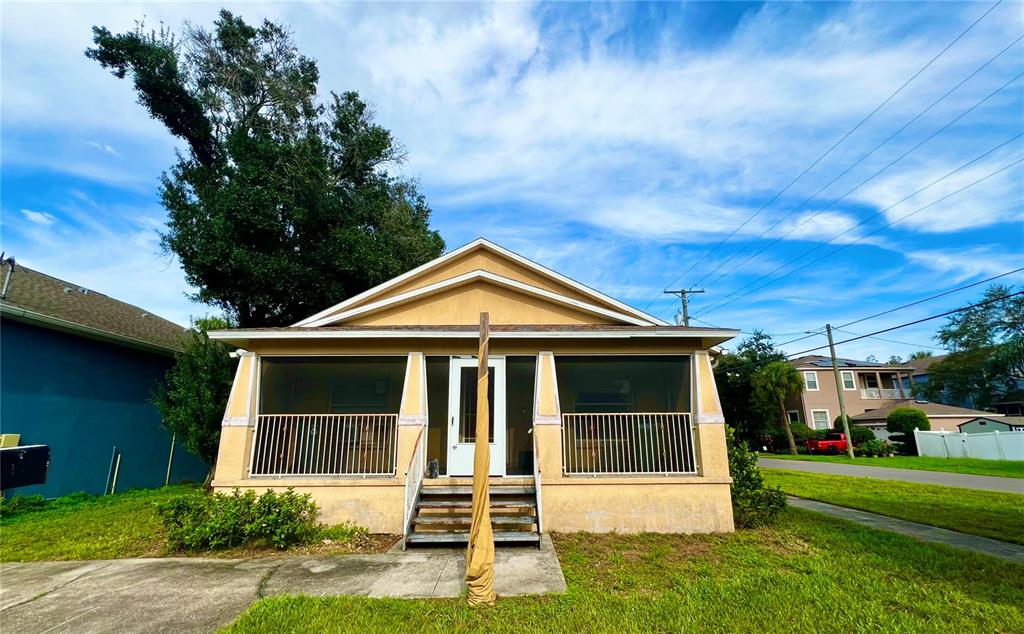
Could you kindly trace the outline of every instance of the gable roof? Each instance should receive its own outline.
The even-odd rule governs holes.
[[[318,327],[338,323],[359,313],[353,312],[360,306],[373,304],[380,309],[451,286],[437,286],[449,282],[457,284],[469,281],[470,277],[458,275],[434,284],[389,296],[388,291],[401,287],[409,282],[442,268],[461,256],[477,251],[485,251],[507,259],[558,285],[571,288],[576,297],[572,297],[530,284],[478,269],[470,272],[478,274],[473,280],[484,280],[566,305],[632,325],[669,326],[668,322],[639,310],[543,266],[483,238],[479,238],[469,243],[420,266],[298,322],[293,326],[300,327]],[[407,295],[421,290],[421,295]]]
[[[958,424],[958,428],[976,421],[985,421],[1000,425],[1004,425],[1011,428],[1018,427],[1024,428],[1024,416],[1010,416],[1002,417],[998,415],[994,416],[990,415],[979,416]]]
[[[167,354],[181,349],[185,328],[135,306],[80,286],[20,265],[14,265],[13,272],[5,263],[0,272],[0,284],[7,280],[6,295],[0,298],[0,312],[3,316],[35,325]]]
[[[948,355],[933,355],[933,356],[910,360],[905,364],[913,368],[912,374],[916,376],[921,375],[928,374],[930,366],[946,359]]]
[[[885,419],[892,410],[901,407],[908,407],[922,410],[929,417],[990,417],[995,416],[1001,418],[1001,415],[966,408],[918,400],[907,399],[890,401],[881,407],[850,417],[855,421]]]

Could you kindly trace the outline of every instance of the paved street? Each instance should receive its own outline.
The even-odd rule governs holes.
[[[758,462],[761,467],[826,474],[854,476],[965,488],[1014,493],[1024,495],[1024,479],[972,475],[942,472],[855,465],[836,463],[767,458],[761,455]]]
[[[17,563],[0,564],[0,621],[5,632],[31,633],[58,632],[92,633],[105,632],[162,633],[211,632],[228,624],[259,597],[297,593],[317,596],[354,595],[378,597],[457,597],[462,593],[465,568],[464,548],[329,557],[303,556],[238,560],[183,558]],[[496,553],[495,589],[499,596],[564,592],[566,585],[550,538],[545,538],[543,548],[499,548]]]

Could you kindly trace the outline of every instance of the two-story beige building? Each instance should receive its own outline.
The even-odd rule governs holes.
[[[895,365],[841,358],[837,361],[847,414],[852,417],[887,405],[894,401],[912,398],[910,394],[904,387],[902,377],[911,375],[912,367],[905,365]],[[804,388],[798,396],[791,399],[787,405],[787,414],[791,423],[802,423],[815,430],[830,429],[840,413],[838,392],[831,358],[819,355],[810,355],[789,361],[799,371],[804,382]]]
[[[475,428],[478,325],[482,311],[490,318],[491,508],[497,542],[537,542],[542,531],[599,531],[720,532],[733,530],[724,423],[708,351],[738,334],[735,330],[673,326],[492,243],[481,239],[292,325],[213,332],[209,336],[241,347],[241,358],[224,419],[213,487],[218,490],[293,488],[313,495],[326,522],[351,521],[375,531],[404,534],[408,544],[466,541],[469,519]]]

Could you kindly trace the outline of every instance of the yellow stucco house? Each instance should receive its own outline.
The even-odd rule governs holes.
[[[225,414],[213,486],[217,490],[287,488],[312,494],[326,522],[352,521],[375,532],[404,533],[409,544],[466,540],[473,455],[478,325],[481,311],[490,315],[492,513],[498,542],[535,542],[542,531],[725,532],[733,530],[723,418],[708,351],[738,334],[735,330],[673,326],[481,238],[361,294],[287,327],[216,331],[209,336],[241,347],[239,368]]]

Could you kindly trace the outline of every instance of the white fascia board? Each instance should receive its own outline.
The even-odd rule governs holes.
[[[305,327],[320,327],[381,310],[393,306],[437,293],[444,290],[480,280],[486,280],[500,286],[514,289],[592,314],[598,315],[633,325],[653,325],[648,321],[590,304],[489,272],[478,269],[470,272],[378,301],[368,304],[309,323]]]
[[[478,246],[482,246],[507,257],[531,269],[553,278],[587,295],[594,297],[642,320],[645,325],[670,325],[669,323],[630,306],[507,249],[483,238],[479,238],[473,241],[407,272],[300,321],[292,325],[296,327],[310,326],[328,316],[334,314],[367,298],[386,290],[456,257]]]
[[[408,338],[412,339],[427,338],[458,338],[477,339],[480,333],[475,330],[442,331],[438,330],[420,331],[382,328],[377,329],[343,330],[321,330],[317,329],[284,331],[264,331],[230,330],[208,331],[208,335],[210,339],[221,340],[314,339],[353,339]],[[568,338],[585,339],[677,338],[734,338],[739,332],[735,330],[709,329],[687,331],[655,330],[633,331],[612,330],[560,331],[491,331],[490,335],[491,339],[564,339]]]

